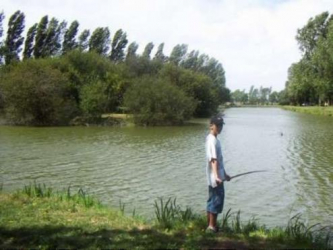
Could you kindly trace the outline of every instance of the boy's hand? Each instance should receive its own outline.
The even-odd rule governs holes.
[[[221,184],[223,182],[220,178],[216,178],[215,180],[217,185]]]
[[[230,181],[231,178],[230,177],[227,173],[226,176],[226,180],[229,181]]]

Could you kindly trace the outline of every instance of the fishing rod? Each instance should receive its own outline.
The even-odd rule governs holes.
[[[243,173],[230,177],[230,180],[241,176],[254,173],[263,172],[267,172],[267,170],[259,170],[255,171],[252,171]]]

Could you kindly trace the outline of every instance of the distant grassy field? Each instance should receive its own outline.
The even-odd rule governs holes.
[[[333,116],[333,106],[326,107],[314,106],[305,106],[307,107],[299,106],[281,106],[282,108],[286,110],[298,112],[302,113],[306,113],[310,114],[328,116]]]
[[[0,248],[39,248],[43,249],[56,248],[81,248],[85,249],[108,248],[142,249],[171,248],[197,249],[208,248],[313,248],[329,248],[331,239],[331,231],[318,225],[309,228],[303,223],[299,214],[291,218],[285,229],[278,227],[269,229],[259,224],[257,220],[253,219],[245,223],[241,221],[240,212],[233,213],[229,210],[220,217],[219,225],[222,232],[216,234],[206,233],[206,220],[205,215],[194,214],[190,208],[182,209],[177,205],[175,199],[158,199],[155,203],[155,220],[147,221],[139,216],[134,211],[129,214],[125,215],[125,205],[120,203],[119,208],[108,208],[97,200],[87,195],[81,190],[73,193],[70,189],[62,192],[56,192],[42,185],[34,184],[12,193],[6,193],[0,192]]]

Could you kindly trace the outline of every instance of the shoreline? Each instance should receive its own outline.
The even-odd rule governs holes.
[[[0,248],[127,248],[135,247],[140,249],[155,248],[238,248],[328,248],[329,241],[333,244],[332,238],[325,241],[326,234],[318,229],[322,227],[318,225],[308,226],[303,223],[300,213],[291,218],[285,228],[278,227],[268,228],[264,225],[260,225],[256,218],[247,222],[242,221],[240,212],[224,211],[223,215],[219,215],[219,225],[222,232],[215,234],[206,233],[206,214],[194,214],[190,208],[183,209],[177,205],[175,199],[164,200],[161,198],[155,201],[155,219],[149,221],[137,215],[134,210],[131,214],[125,214],[125,205],[120,203],[118,209],[108,207],[93,197],[88,195],[81,189],[74,193],[70,188],[60,192],[55,191],[43,185],[34,183],[12,193],[5,193],[0,190]]]
[[[286,110],[300,113],[304,113],[313,115],[317,115],[333,117],[333,106],[324,107],[318,106],[279,106],[283,109]]]

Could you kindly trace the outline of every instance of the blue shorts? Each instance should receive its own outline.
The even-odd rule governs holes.
[[[209,197],[207,201],[207,212],[214,213],[212,214],[217,214],[221,213],[223,209],[225,192],[224,191],[224,187],[223,183],[214,188],[210,186],[209,187]]]

